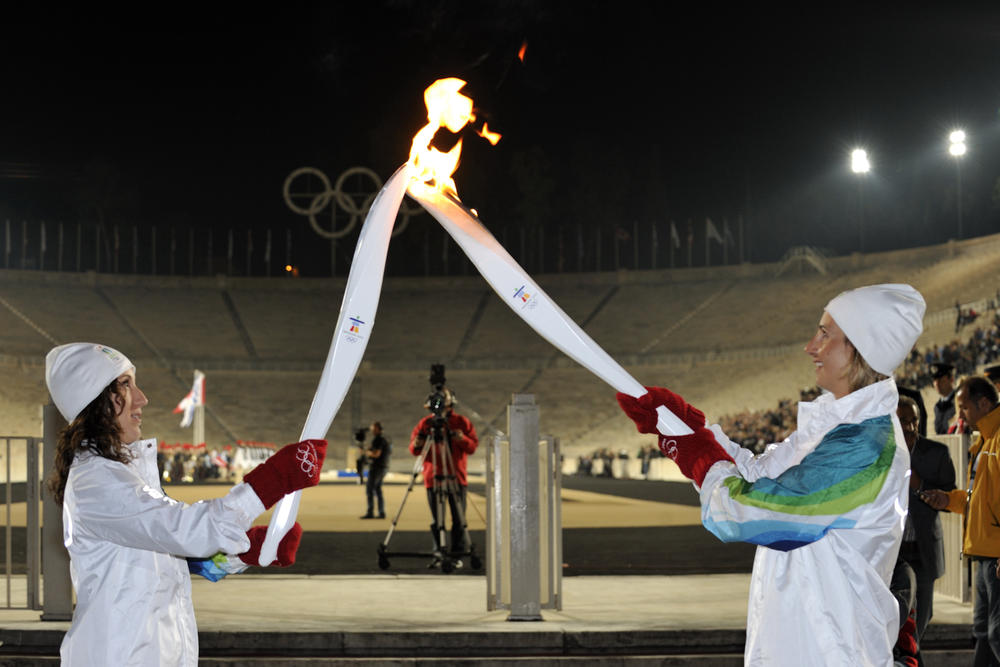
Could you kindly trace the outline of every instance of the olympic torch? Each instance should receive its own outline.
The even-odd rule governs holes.
[[[410,165],[406,164],[399,168],[386,183],[372,204],[358,239],[338,320],[324,368],[299,440],[325,437],[356,374],[373,328],[380,294],[387,251],[393,225],[410,178]],[[285,496],[275,507],[261,551],[259,563],[267,566],[275,559],[280,541],[295,523],[301,490]]]
[[[472,100],[459,92],[466,82],[452,77],[435,81],[424,93],[429,122],[415,136],[408,161],[388,180],[371,207],[359,237],[338,322],[322,376],[300,438],[324,438],[355,375],[373,327],[391,229],[405,192],[422,205],[450,234],[505,303],[530,326],[552,344],[620,392],[639,398],[647,390],[588,336],[526,273],[479,221],[477,217],[459,202],[451,175],[458,166],[462,140],[446,153],[429,146],[437,131],[443,127],[456,134],[475,119]],[[301,491],[283,497],[274,510],[259,561],[263,565],[272,563],[276,555],[279,542],[295,522]],[[664,435],[688,435],[693,431],[664,406],[657,407],[658,429]],[[483,125],[478,134],[495,144],[501,137]]]

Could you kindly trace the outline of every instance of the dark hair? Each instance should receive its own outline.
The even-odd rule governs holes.
[[[968,376],[962,380],[959,386],[958,391],[962,393],[973,402],[978,402],[978,400],[984,398],[988,400],[991,406],[996,406],[1000,400],[997,388],[987,378],[980,376]]]
[[[919,419],[919,409],[917,404],[915,400],[911,397],[900,394],[898,397],[898,402],[897,409],[901,407],[906,406],[910,408],[915,416]]]
[[[47,487],[57,504],[62,504],[70,467],[78,451],[89,450],[102,457],[122,463],[128,463],[131,459],[130,453],[122,439],[122,434],[118,419],[120,412],[114,401],[115,395],[124,399],[124,392],[118,380],[114,380],[59,434],[56,451],[54,468],[47,481]]]

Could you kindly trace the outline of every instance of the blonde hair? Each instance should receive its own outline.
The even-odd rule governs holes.
[[[871,368],[851,342],[845,338],[846,342],[851,346],[852,353],[851,360],[845,374],[848,384],[850,393],[856,391],[862,388],[886,379],[889,377],[878,372]]]

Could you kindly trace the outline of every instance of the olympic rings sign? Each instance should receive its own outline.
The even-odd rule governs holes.
[[[351,232],[363,216],[367,216],[368,211],[381,189],[383,182],[375,172],[367,167],[355,166],[342,171],[333,187],[324,172],[314,167],[301,167],[292,171],[285,180],[283,187],[283,196],[286,204],[294,213],[308,217],[313,230],[320,236],[331,239],[340,238]],[[407,226],[411,216],[421,214],[424,210],[418,206],[411,207],[404,198],[399,210],[399,219],[392,232],[393,237],[403,232]],[[301,190],[292,189],[296,181],[308,183],[314,178],[320,182],[320,192],[308,188]],[[323,227],[317,220],[316,216],[330,206],[331,225],[329,229]],[[347,215],[347,223],[338,229],[337,220],[340,211]],[[369,180],[372,187],[364,187],[356,184]]]

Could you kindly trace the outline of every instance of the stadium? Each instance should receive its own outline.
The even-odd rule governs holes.
[[[297,438],[323,368],[346,280],[325,279],[187,278],[10,270],[0,283],[3,365],[8,369],[1,410],[7,433],[41,436],[40,406],[48,402],[44,382],[44,355],[54,344],[94,339],[131,352],[151,401],[143,416],[148,432],[168,443],[191,443],[191,432],[180,430],[173,408],[189,389],[194,368],[207,374],[206,442],[212,449],[247,441],[281,444]],[[815,383],[803,346],[816,325],[818,312],[829,299],[852,286],[892,281],[913,284],[928,303],[925,331],[916,347],[924,351],[990,326],[998,285],[991,281],[1000,261],[1000,237],[985,237],[924,248],[824,259],[822,273],[805,261],[673,270],[539,275],[538,284],[605,350],[645,384],[669,383],[715,420],[739,412],[771,409]],[[346,468],[354,430],[378,418],[397,441],[404,441],[423,411],[429,365],[442,362],[462,407],[483,434],[502,429],[511,393],[534,393],[543,413],[544,431],[560,438],[566,459],[608,446],[633,452],[649,441],[632,432],[615,404],[613,390],[559,352],[512,313],[479,276],[385,279],[372,335],[354,386],[330,430],[331,459]],[[956,333],[955,302],[983,315]],[[924,402],[937,400],[927,385]]]
[[[964,3],[779,14],[760,6],[679,6],[604,0],[377,0],[272,11],[263,19],[210,12],[147,23],[11,21],[0,61],[7,95],[0,114],[0,571],[0,665],[535,665],[945,665],[1000,662],[1000,534],[992,501],[1000,469],[1000,411],[993,374],[1000,366],[1000,174],[995,8]]]
[[[506,408],[513,393],[531,393],[540,407],[542,432],[559,438],[562,450],[564,571],[569,599],[578,603],[601,593],[581,586],[592,577],[627,591],[637,575],[715,585],[749,573],[753,552],[744,545],[719,545],[699,524],[696,495],[670,461],[663,458],[658,481],[615,479],[638,475],[638,450],[653,439],[638,434],[617,408],[611,388],[548,344],[510,311],[479,276],[385,279],[375,327],[360,370],[331,429],[323,495],[308,496],[300,518],[307,533],[293,572],[310,577],[347,577],[353,586],[375,586],[391,599],[427,573],[425,560],[394,561],[388,578],[366,583],[364,577],[379,576],[374,551],[388,525],[358,526],[365,496],[354,480],[355,429],[379,418],[396,447],[386,496],[393,514],[399,508],[396,543],[424,549],[429,512],[421,502],[401,507],[413,460],[405,450],[413,424],[423,416],[430,363],[444,363],[461,412],[470,415],[483,443],[506,428]],[[130,352],[150,404],[144,411],[144,430],[164,443],[191,443],[191,429],[180,429],[173,407],[189,388],[193,369],[206,373],[205,447],[196,454],[296,441],[319,378],[345,281],[301,278],[193,278],[8,270],[0,283],[4,378],[1,422],[9,435],[41,437],[41,407],[49,401],[44,382],[44,355],[54,343],[96,339]],[[922,357],[981,337],[996,342],[996,284],[982,277],[1000,275],[1000,235],[907,250],[804,261],[794,256],[780,263],[671,270],[539,275],[538,283],[604,348],[642,382],[669,384],[701,406],[712,421],[747,411],[766,413],[811,387],[814,374],[802,349],[823,303],[851,286],[892,280],[912,283],[928,300],[925,330],[916,347]],[[938,628],[936,659],[954,657],[968,607],[939,600],[937,616],[958,622]],[[483,541],[485,493],[482,485],[485,445],[470,460],[470,529],[476,541]],[[614,465],[614,478],[580,475],[578,461],[603,449],[628,453],[632,461]],[[224,479],[167,485],[168,494],[188,502],[225,493]],[[688,629],[684,639],[651,635],[642,653],[689,641],[740,644],[738,634],[699,635]],[[481,581],[481,572],[464,570],[443,591]],[[366,656],[397,651],[408,639],[386,635],[385,644]],[[956,302],[979,317],[956,328]],[[298,655],[283,639],[271,639],[278,654]],[[203,638],[204,653],[223,655],[227,650]],[[936,400],[932,386],[921,387],[928,406]],[[281,571],[264,569],[260,587]],[[465,624],[459,611],[449,623]]]

